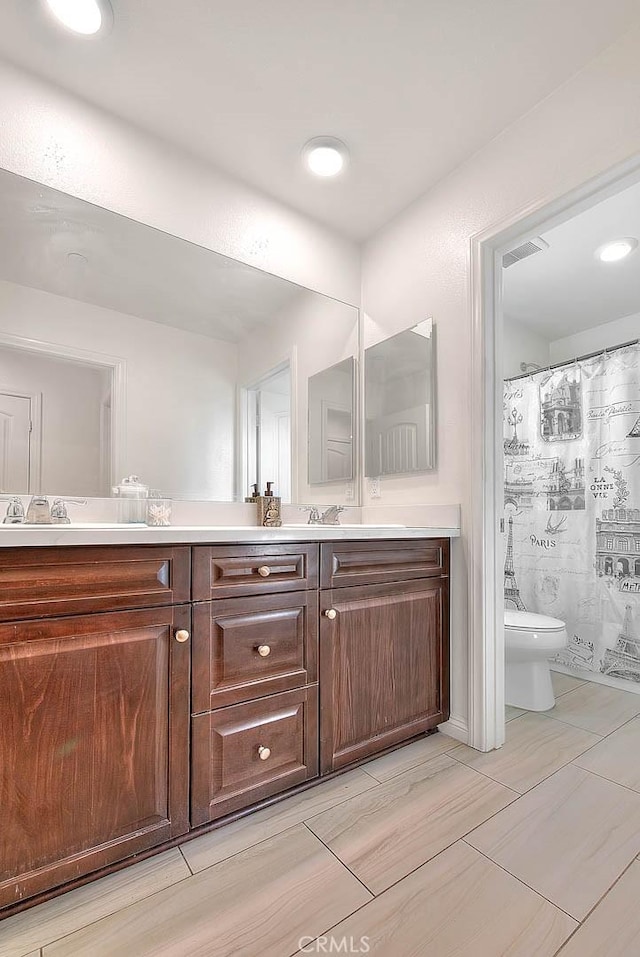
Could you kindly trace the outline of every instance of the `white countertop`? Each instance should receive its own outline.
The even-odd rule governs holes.
[[[273,529],[256,526],[182,526],[152,527],[140,525],[112,525],[96,523],[95,525],[28,525],[24,524],[0,526],[0,547],[34,546],[180,544],[215,543],[276,543],[345,540],[439,538],[455,538],[460,536],[460,529],[455,527],[411,527],[396,525],[363,525],[327,526],[317,525],[285,526]]]

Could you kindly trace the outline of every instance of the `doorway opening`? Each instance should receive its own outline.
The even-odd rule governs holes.
[[[99,497],[108,496],[121,468],[124,433],[124,398],[125,368],[122,360],[44,342],[39,342],[2,334],[0,338],[0,486],[3,495],[38,494],[56,494]]]
[[[624,325],[640,328],[640,283],[638,287],[638,305],[621,291],[619,270],[609,314],[596,316],[595,292],[578,285],[568,288],[567,257],[584,258],[590,239],[579,217],[600,218],[610,240],[640,231],[640,161],[636,158],[557,200],[543,204],[528,214],[495,225],[472,240],[473,329],[472,336],[472,431],[474,443],[471,532],[470,633],[470,700],[469,743],[480,750],[491,750],[505,741],[505,641],[504,624],[507,529],[505,518],[529,516],[538,511],[531,529],[515,529],[513,541],[517,555],[519,542],[532,567],[539,551],[547,574],[521,576],[532,590],[532,612],[564,610],[562,576],[548,570],[548,552],[557,551],[562,538],[574,538],[580,521],[588,511],[593,519],[587,534],[595,557],[598,523],[607,521],[606,506],[615,511],[617,476],[609,472],[605,499],[592,499],[593,466],[593,457],[576,453],[597,414],[603,427],[614,422],[631,436],[638,414],[631,407],[623,424],[621,406],[595,412],[595,398],[580,420],[573,405],[574,392],[583,395],[591,369],[578,370],[584,379],[575,379],[572,360],[564,374],[552,368],[561,359],[560,348],[571,351],[573,361],[588,352],[601,353],[632,337],[621,338]],[[532,276],[545,265],[549,281],[536,287],[563,304],[564,312],[550,310],[521,289],[527,309],[533,302],[553,335],[551,351],[535,353],[536,335],[527,337],[527,313],[520,313],[520,334],[510,338],[504,327],[506,291],[504,276]],[[536,402],[527,412],[505,407],[505,363],[515,361],[523,382],[535,382]],[[590,665],[595,675],[608,648],[611,653],[627,626],[613,614],[601,636]],[[602,556],[602,587],[628,582],[636,566],[626,559],[629,575],[624,575],[624,556]],[[543,475],[524,467],[529,439],[549,454],[535,450],[533,459],[544,460]],[[638,210],[638,226],[610,218],[624,207]],[[607,274],[599,272],[594,283],[603,302],[607,299]],[[576,627],[576,663],[584,660],[586,640]],[[593,274],[599,267],[594,246],[585,260],[585,269]],[[520,458],[508,476],[504,465],[514,451]],[[616,323],[615,342],[598,339],[607,325],[610,336]],[[512,255],[527,246],[539,247],[527,258]],[[510,351],[514,342],[528,347],[517,357]],[[639,201],[629,204],[621,195],[630,189]],[[579,346],[577,338],[594,340],[592,350]],[[601,466],[620,471],[619,464],[602,461]],[[513,566],[517,583],[518,559]],[[514,583],[509,565],[510,588]],[[585,605],[580,614],[588,618]],[[583,324],[588,312],[590,325]]]

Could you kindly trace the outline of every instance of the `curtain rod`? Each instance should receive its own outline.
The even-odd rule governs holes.
[[[567,366],[593,358],[604,355],[626,348],[640,344],[640,339],[636,339],[610,348],[604,348],[569,360],[565,360],[537,369],[504,379],[505,382],[511,382],[523,378],[527,378],[540,373],[551,371],[562,367]]]

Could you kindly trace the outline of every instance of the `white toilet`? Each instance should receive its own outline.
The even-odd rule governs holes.
[[[532,711],[545,711],[551,709],[555,703],[548,660],[567,646],[568,638],[565,623],[558,619],[523,611],[505,609],[504,615],[505,631],[505,700],[508,705]]]

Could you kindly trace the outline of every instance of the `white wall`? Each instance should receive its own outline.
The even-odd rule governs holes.
[[[503,378],[508,378],[522,374],[520,366],[522,362],[533,363],[543,367],[553,361],[550,357],[550,343],[546,338],[522,323],[505,314],[503,325]]]
[[[640,314],[635,314],[600,325],[573,335],[556,340],[550,343],[550,362],[554,363],[579,357],[602,349],[614,347],[640,338]]]
[[[452,712],[461,721],[466,720],[468,697],[467,583],[471,448],[469,391],[471,327],[469,268],[470,237],[529,208],[533,203],[555,199],[640,150],[640,31],[634,29],[400,215],[366,244],[363,253],[363,308],[366,314],[365,346],[433,315],[437,330],[438,376],[438,467],[433,473],[413,479],[383,479],[381,504],[417,501],[462,503],[463,537],[455,546],[452,573]]]
[[[187,497],[228,501],[234,496],[234,443],[237,353],[236,345],[0,280],[0,333],[71,347],[126,360],[126,419],[122,473],[137,473],[143,482],[168,494],[175,492]],[[43,484],[43,493],[69,494],[69,488]]]
[[[203,163],[64,92],[0,61],[0,167],[112,210],[300,284],[358,305],[360,292],[360,266],[358,246],[317,223]]]
[[[41,397],[41,480],[33,491],[45,489],[63,491],[68,495],[109,495],[109,489],[105,487],[101,473],[100,436],[101,402],[107,382],[107,375],[103,369],[47,357],[34,353],[0,347],[0,389],[15,389],[21,392]],[[25,488],[9,490],[13,492],[28,492]]]

